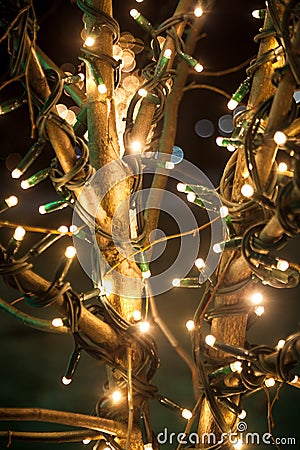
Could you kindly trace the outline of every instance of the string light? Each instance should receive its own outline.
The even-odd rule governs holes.
[[[190,277],[181,279],[177,278],[172,279],[172,283],[173,287],[192,288],[199,288],[200,286],[199,278],[197,277]]]
[[[260,292],[256,292],[252,294],[250,298],[251,298],[252,303],[255,305],[259,305],[263,300],[263,294]]]
[[[264,313],[265,310],[264,307],[265,306],[259,305],[257,307],[256,305],[254,312],[255,310],[255,314],[259,317],[261,317]]]
[[[181,413],[182,417],[187,420],[190,420],[191,419],[193,415],[191,411],[185,408],[184,408]]]
[[[197,258],[195,262],[195,265],[197,268],[199,270],[203,269],[205,266],[205,261],[201,258]]]
[[[228,208],[226,206],[222,206],[220,209],[220,214],[221,218],[226,218],[228,216],[229,212]]]
[[[135,140],[131,142],[130,146],[133,151],[139,153],[137,152],[141,152],[142,147],[142,143],[139,140]]]
[[[18,197],[12,195],[7,198],[6,198],[2,201],[0,201],[0,213],[1,213],[12,207],[16,206],[18,203]]]
[[[197,197],[195,193],[193,192],[189,192],[187,195],[187,200],[192,203],[194,203],[194,201],[195,201]]]
[[[50,168],[46,168],[46,169],[41,170],[27,179],[22,181],[21,184],[21,188],[25,190],[27,189],[35,186],[47,178],[49,174],[51,169]]]
[[[164,74],[166,70],[172,54],[172,50],[168,48],[164,51],[163,55],[158,63],[155,73],[155,76],[158,77],[162,77]]]
[[[287,172],[288,168],[287,164],[284,162],[280,162],[278,165],[278,171],[279,173],[283,173]]]
[[[130,14],[136,22],[146,33],[153,34],[155,30],[154,29],[150,22],[137,10],[135,9],[131,9],[130,12]]]
[[[141,311],[139,310],[134,310],[132,314],[133,320],[137,322],[141,320],[142,316]]]
[[[276,346],[276,350],[278,351],[282,349],[283,348],[285,344],[285,340],[284,339],[280,339],[277,344]]]
[[[230,368],[232,372],[237,373],[241,373],[243,368],[242,366],[242,362],[240,361],[235,361],[231,363],[230,364]]]
[[[183,60],[187,62],[189,66],[193,68],[195,71],[199,73],[203,71],[203,67],[196,59],[189,55],[183,52],[180,52],[179,54]]]
[[[52,324],[53,326],[58,328],[64,326],[64,323],[62,319],[60,318],[55,318],[52,320]]]
[[[139,329],[142,333],[146,333],[149,332],[150,328],[150,323],[146,321],[145,321],[138,323]]]
[[[119,403],[121,400],[123,396],[122,397],[122,392],[120,390],[116,389],[116,391],[115,389],[111,395],[111,398],[114,403]]]
[[[208,346],[213,347],[214,347],[216,340],[216,338],[212,335],[207,335],[205,338],[205,342]]]
[[[63,384],[67,386],[68,385],[72,382],[72,379],[70,378],[66,378],[68,377],[63,376],[61,381],[62,381]]]
[[[38,157],[41,153],[45,145],[45,141],[41,140],[43,139],[38,139],[37,141],[29,150],[19,164],[12,172],[11,174],[12,178],[17,179],[21,177],[33,163]]]
[[[66,247],[64,255],[59,265],[55,274],[55,279],[57,283],[58,283],[62,282],[66,275],[69,270],[73,260],[76,254],[76,250],[74,246],[69,246],[67,247]]]
[[[50,202],[44,205],[40,205],[39,208],[39,213],[43,215],[48,213],[58,211],[70,205],[66,199],[61,199],[56,201]]]
[[[195,324],[193,320],[188,320],[186,323],[186,327],[188,331],[193,331],[195,328]]]
[[[88,445],[91,441],[91,439],[87,438],[85,440],[84,438],[82,442],[84,445]]]
[[[251,81],[250,77],[247,77],[241,84],[236,91],[232,96],[227,105],[228,109],[233,110],[234,110],[247,94],[249,92],[251,84],[250,81]]]
[[[194,15],[198,18],[202,16],[203,14],[203,10],[201,6],[201,3],[199,2],[197,2],[196,7],[194,9]]]
[[[256,18],[257,19],[264,19],[266,12],[266,10],[264,9],[256,9],[258,10],[253,10],[252,13],[252,17]]]
[[[285,133],[281,131],[276,131],[273,137],[275,143],[280,146],[285,144],[287,140],[287,137]]]
[[[87,47],[91,47],[95,45],[95,38],[92,36],[87,36],[84,42],[84,45]]]
[[[274,378],[270,377],[267,377],[264,381],[266,387],[269,388],[275,386],[276,382]]]
[[[284,272],[290,267],[288,266],[290,266],[288,261],[279,259],[278,261],[277,259],[277,263],[276,268],[281,271]]]
[[[241,192],[244,197],[248,198],[252,197],[254,193],[254,189],[253,186],[248,183],[245,183],[241,188]]]

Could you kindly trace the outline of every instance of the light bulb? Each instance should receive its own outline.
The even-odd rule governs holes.
[[[77,226],[73,224],[73,226],[72,224],[69,228],[69,231],[74,234],[77,233],[78,229],[78,228]]]
[[[194,66],[194,70],[199,73],[203,71],[204,68],[202,67],[204,66],[199,63],[198,63]]]
[[[181,192],[185,192],[186,188],[186,184],[182,183],[178,183],[177,186],[177,191]]]
[[[240,373],[242,372],[242,362],[240,361],[235,361],[231,363],[230,364],[230,369],[233,371],[231,372]]]
[[[185,325],[186,325],[187,330],[189,331],[193,331],[195,327],[195,324],[193,320],[188,320]]]
[[[58,229],[58,231],[63,234],[69,233],[68,232],[68,227],[64,225],[61,225]]]
[[[84,438],[82,442],[84,445],[88,445],[91,441],[91,439],[87,438],[85,440]]]
[[[245,419],[246,415],[247,417],[247,412],[244,410],[243,409],[240,413],[239,415],[238,413],[238,418],[242,420]]]
[[[21,241],[23,240],[26,233],[26,231],[23,227],[19,226],[15,229],[15,231],[13,237],[13,239],[17,241]]]
[[[85,46],[90,47],[94,46],[95,42],[95,38],[91,36],[87,36],[87,37],[84,42],[84,44]]]
[[[280,131],[276,131],[273,137],[274,141],[277,145],[284,145],[286,143],[287,139],[287,137],[284,132]]]
[[[247,183],[245,183],[241,188],[241,192],[244,197],[249,198],[254,194],[254,190],[253,186]]]
[[[258,292],[256,292],[251,295],[251,299],[252,303],[256,305],[260,304],[263,300],[263,296],[262,293]]]
[[[204,268],[205,267],[205,263],[203,259],[201,258],[197,258],[195,262],[195,266],[200,270]]]
[[[296,383],[297,383],[299,379],[298,375],[295,375],[293,379],[292,378],[291,383],[295,384]]]
[[[180,279],[178,278],[174,278],[172,281],[173,288],[174,287],[176,287],[180,286]]]
[[[236,450],[241,450],[243,446],[243,442],[242,439],[237,439],[237,441],[233,444],[233,448]]]
[[[277,262],[276,268],[281,271],[284,272],[289,268],[289,262],[285,260],[280,260],[280,258]]]
[[[140,152],[142,147],[142,145],[140,141],[136,140],[131,142],[131,149],[135,152]]]
[[[266,386],[267,387],[269,388],[274,386],[276,382],[274,378],[266,378],[264,381],[264,382]]]
[[[4,200],[6,204],[9,208],[12,207],[16,206],[18,203],[18,197],[17,197],[13,195],[12,195]]]
[[[151,271],[149,270],[145,271],[142,271],[142,278],[147,279],[151,277]]]
[[[215,243],[213,246],[213,251],[218,254],[219,253],[223,252],[222,251],[222,247],[220,243]]]
[[[252,17],[257,19],[261,19],[262,17],[261,10],[257,9],[255,10],[253,10],[252,13]]]
[[[221,136],[218,136],[216,139],[216,144],[221,147],[223,146],[223,139],[225,139]]]
[[[23,180],[21,183],[21,188],[25,190],[29,188],[30,188],[30,184],[29,184],[28,180]]]
[[[228,216],[229,212],[227,207],[226,206],[222,206],[220,209],[220,214],[221,218],[224,218]]]
[[[264,307],[261,305],[257,305],[259,306],[256,306],[255,310],[255,314],[259,317],[263,315],[264,313]]]
[[[187,420],[190,420],[191,419],[193,415],[191,411],[185,408],[184,408],[181,413],[182,417]]]
[[[197,17],[201,17],[203,14],[203,9],[199,6],[195,8],[194,11],[194,15]]]
[[[134,310],[132,314],[133,320],[137,322],[141,320],[142,316],[141,311],[137,310]]]
[[[166,49],[164,52],[164,57],[168,58],[168,59],[170,58],[172,54],[172,50],[170,49]]]
[[[107,92],[107,88],[105,84],[101,83],[102,84],[99,84],[97,88],[99,93],[101,94],[105,94]]]
[[[227,102],[227,106],[229,110],[233,110],[237,107],[239,103],[235,100],[234,99],[230,99],[228,103]]]
[[[284,339],[280,339],[277,344],[276,346],[276,350],[279,350],[283,348],[285,344],[285,340]]]
[[[278,165],[278,171],[279,173],[283,173],[287,171],[288,169],[288,167],[286,163],[284,162],[280,162]]]
[[[65,251],[65,255],[68,259],[72,259],[76,254],[76,250],[74,246],[68,246]]]
[[[120,390],[116,390],[112,393],[111,397],[114,403],[118,403],[122,398],[122,394]]]
[[[62,319],[57,317],[58,318],[54,318],[52,321],[52,324],[53,326],[58,328],[64,326],[64,324]]]
[[[46,210],[44,205],[40,205],[42,206],[39,206],[39,213],[43,215],[44,214],[46,214]]]
[[[147,333],[149,331],[150,327],[150,326],[149,322],[145,321],[144,322],[140,322],[139,324],[139,328],[142,333]]]
[[[138,90],[138,95],[139,95],[144,98],[147,97],[148,93],[148,91],[146,89],[142,88]]]
[[[216,341],[216,338],[212,335],[207,335],[205,338],[205,342],[208,346],[213,347]]]
[[[139,17],[140,13],[135,9],[131,9],[130,11],[130,15],[135,19],[137,19]]]
[[[11,174],[11,177],[15,179],[21,178],[19,177],[22,175],[22,171],[17,168],[13,170]]]
[[[81,72],[79,73],[78,74],[78,75],[81,81],[84,81],[85,79],[85,75]]]
[[[197,197],[195,193],[193,192],[189,192],[187,195],[187,200],[192,203],[196,200]]]
[[[64,376],[61,381],[63,381],[61,382],[65,385],[69,385],[72,381],[72,379],[70,378],[68,378]]]

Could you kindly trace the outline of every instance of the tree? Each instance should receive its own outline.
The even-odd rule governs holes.
[[[29,189],[47,178],[51,181],[60,199],[40,206],[42,215],[71,205],[74,210],[71,228],[50,229],[47,221],[32,228],[18,218],[19,227],[9,222],[1,222],[10,237],[1,249],[1,273],[9,286],[20,291],[22,302],[2,300],[0,308],[32,327],[71,336],[75,344],[62,382],[67,385],[71,382],[83,352],[106,364],[109,373],[105,390],[92,415],[32,408],[1,408],[0,416],[3,421],[44,421],[79,427],[81,431],[38,432],[10,431],[8,440],[23,439],[70,441],[95,440],[97,448],[157,448],[161,440],[152,433],[149,400],[154,400],[187,418],[186,435],[199,417],[197,448],[241,448],[236,433],[244,431],[239,423],[244,417],[242,397],[276,383],[299,386],[294,370],[299,355],[299,333],[291,334],[276,346],[252,345],[245,341],[246,331],[263,311],[259,295],[253,300],[259,304],[249,304],[250,293],[259,282],[277,288],[295,287],[299,280],[299,266],[287,261],[280,252],[290,238],[298,235],[298,116],[293,95],[299,84],[297,2],[270,1],[263,28],[257,39],[260,44],[257,58],[247,63],[247,76],[230,100],[228,107],[234,110],[250,91],[247,107],[235,116],[232,136],[218,139],[218,143],[234,152],[225,166],[218,193],[199,169],[184,160],[175,145],[178,111],[184,92],[204,88],[227,94],[219,89],[197,81],[203,67],[193,55],[197,53],[206,14],[202,16],[200,8],[213,11],[213,2],[179,1],[171,17],[154,26],[135,8],[129,13],[142,31],[146,49],[137,57],[138,77],[125,75],[135,69],[134,49],[139,53],[144,42],[129,35],[120,37],[119,23],[113,18],[112,1],[78,0],[77,5],[84,15],[83,45],[79,51],[80,67],[76,75],[60,69],[37,46],[38,26],[32,2],[13,2],[1,5],[2,40],[9,56],[9,72],[1,87],[7,89],[9,99],[0,106],[3,113],[11,112],[27,102],[32,145],[11,173],[13,179],[22,179],[22,189]],[[193,360],[158,315],[155,298],[172,286],[158,274],[151,277],[157,245],[176,237],[191,237],[185,245],[190,253],[201,251],[204,259],[197,260],[198,276],[186,278],[194,262],[180,258],[180,277],[174,280],[174,288],[203,286],[191,328]],[[195,402],[193,412],[169,398],[152,381],[159,364],[155,340],[148,333],[147,310],[191,371]],[[74,247],[69,245],[59,264],[53,259],[54,275],[51,281],[36,273],[34,261],[67,235],[73,236],[80,264],[92,279],[93,287],[76,290],[65,279],[75,254]],[[183,201],[175,200],[183,211],[176,234],[153,241],[153,231],[157,228],[160,209],[171,215],[174,198],[166,189],[168,178],[180,182],[177,189],[188,194],[188,200],[203,211],[199,224],[189,216]],[[32,166],[40,154],[55,152],[49,164],[28,178]],[[65,90],[80,109],[75,117],[58,103]],[[23,242],[25,230],[44,233],[42,240],[32,239],[27,250]],[[212,244],[202,249],[199,242],[199,232],[209,228]],[[2,203],[3,212],[16,204],[16,197],[5,197]],[[282,173],[278,176],[277,165],[283,156],[292,165],[290,170],[281,164]],[[32,309],[45,307],[46,318],[33,314]],[[268,419],[272,433],[271,402]],[[51,322],[54,309],[61,315]],[[207,331],[204,321],[210,323],[211,331]],[[187,440],[190,448],[195,442]]]

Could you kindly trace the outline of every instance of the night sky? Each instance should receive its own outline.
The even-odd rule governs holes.
[[[0,403],[2,407],[36,407],[90,413],[102,392],[102,386],[105,379],[105,367],[84,354],[71,386],[65,387],[60,383],[73,345],[72,338],[44,333],[26,328],[0,311]],[[195,54],[207,71],[216,71],[235,66],[255,55],[259,46],[252,41],[262,23],[251,16],[252,10],[263,6],[264,2],[259,0],[251,1],[223,0],[208,11],[203,30],[204,37],[199,41]],[[228,113],[226,98],[213,92],[201,89],[188,92],[184,97],[179,112],[179,125],[175,144],[183,149],[186,159],[198,166],[217,187],[223,169],[230,153],[216,145],[215,138],[224,132],[218,128],[219,119]],[[17,111],[0,117],[1,149],[0,153],[1,187],[1,197],[14,194],[20,197],[19,206],[2,215],[1,219],[29,225],[57,227],[71,221],[71,210],[65,210],[46,217],[38,214],[38,206],[56,198],[54,191],[48,180],[32,190],[24,192],[20,189],[18,180],[11,180],[10,173],[18,159],[7,159],[9,154],[25,154],[31,143],[29,132],[28,107],[24,106]],[[81,12],[74,3],[66,0],[35,2],[39,25],[38,44],[59,66],[65,63],[72,63],[76,68],[79,63],[77,58],[81,44],[80,32],[82,27]],[[277,291],[263,286],[266,314],[251,330],[248,337],[250,343],[273,345],[280,339],[299,329],[299,289]],[[153,335],[158,343],[161,366],[153,381],[161,391],[179,404],[191,409],[194,402],[189,372],[173,351],[157,327],[153,326]],[[197,289],[173,290],[156,297],[160,313],[189,352],[190,346],[189,337],[184,323],[192,317],[201,293]],[[127,0],[114,2],[114,10],[122,31],[129,31],[141,39],[146,38],[127,13],[132,7],[138,8],[155,26],[174,12],[176,1],[154,1],[146,0],[141,4]],[[300,437],[297,416],[299,412],[299,392],[285,386],[274,409],[275,436]],[[251,431],[267,432],[266,398],[262,392],[246,400],[248,415],[246,420]],[[153,428],[158,433],[168,426],[170,431],[183,431],[186,421],[152,402]],[[245,68],[223,77],[192,76],[191,81],[213,85],[232,93],[245,77]],[[46,254],[38,260],[37,271],[48,279],[52,277],[66,241],[53,246]],[[67,278],[75,290],[80,292],[91,288],[91,282],[78,263],[74,263]],[[196,124],[203,119],[208,120],[213,134],[207,138],[198,136],[195,130]],[[291,260],[298,261],[299,239],[294,239],[284,252]],[[53,449],[55,445],[38,444],[34,445],[14,442],[11,449]],[[18,292],[8,288],[1,279],[1,296],[8,300],[18,298]],[[53,156],[49,148],[34,168],[39,169],[46,166]],[[27,425],[2,423],[1,429],[33,429],[33,424]],[[63,450],[84,448],[82,444],[61,444],[57,447]],[[173,230],[166,218],[159,224],[166,234]],[[9,235],[7,229],[0,229],[2,242],[7,242]],[[55,427],[45,424],[39,424],[34,429],[49,430]],[[159,271],[165,261],[153,263],[153,271]],[[6,80],[7,72],[3,64],[1,71],[1,81]],[[51,310],[37,311],[45,317],[51,316]],[[11,91],[4,91],[0,101],[9,97]],[[30,235],[24,246],[33,242],[35,237]],[[21,305],[25,310],[35,314],[27,305]],[[2,440],[0,448],[6,448],[6,443]],[[165,445],[165,449],[177,447]],[[2,56],[6,48],[2,45]],[[71,99],[65,99],[71,105]],[[270,448],[262,445],[258,448]],[[175,189],[171,182],[170,189]]]

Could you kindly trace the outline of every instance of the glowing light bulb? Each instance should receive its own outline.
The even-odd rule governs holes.
[[[193,320],[188,320],[185,325],[186,325],[187,330],[189,331],[193,331],[195,328],[195,324]]]
[[[245,419],[246,415],[247,417],[247,412],[244,410],[242,410],[238,416],[238,418],[242,420]]]
[[[253,304],[258,305],[263,301],[263,297],[262,293],[258,292],[256,292],[251,295],[251,300]]]
[[[84,81],[85,79],[85,75],[81,72],[79,73],[78,74],[78,75],[81,81]]]
[[[205,338],[205,342],[208,346],[213,347],[216,341],[216,338],[212,335],[207,335]]]
[[[43,215],[44,214],[46,214],[46,210],[44,205],[40,205],[42,206],[39,206],[39,213]]]
[[[105,94],[107,92],[107,88],[105,84],[101,83],[102,84],[99,84],[97,88],[99,93],[101,94]]]
[[[58,328],[64,326],[64,324],[62,319],[57,317],[58,318],[54,318],[52,321],[52,324],[53,326]]]
[[[146,333],[150,330],[150,326],[149,322],[145,321],[139,323],[139,328],[142,333]]]
[[[231,372],[240,373],[242,372],[242,362],[240,361],[235,361],[231,363],[230,364],[230,369],[233,371]]]
[[[180,279],[178,278],[174,278],[172,281],[173,288],[174,287],[176,287],[180,286]]]
[[[203,9],[199,6],[197,6],[194,10],[194,15],[197,17],[201,17],[203,14]]]
[[[58,231],[63,234],[69,233],[68,232],[68,227],[64,225],[61,225],[58,229]]]
[[[130,11],[130,15],[135,19],[137,19],[140,15],[140,13],[135,9],[131,9]]]
[[[287,139],[287,137],[284,132],[280,131],[276,131],[273,137],[274,141],[277,145],[284,145],[286,143]]]
[[[122,394],[120,390],[116,390],[112,393],[111,397],[114,403],[118,403],[122,398]]]
[[[132,142],[131,143],[131,149],[136,152],[140,152],[142,147],[142,145],[140,141],[136,140]]]
[[[76,254],[76,250],[74,246],[68,246],[65,251],[65,255],[68,259],[72,259]]]
[[[241,192],[244,197],[249,198],[254,194],[254,190],[253,186],[247,183],[245,183],[241,188]]]
[[[284,162],[280,162],[278,165],[278,171],[279,173],[283,173],[287,171],[288,169],[288,167],[286,163]]]
[[[141,274],[142,274],[142,278],[147,279],[151,277],[151,271],[149,270],[145,270],[147,271],[142,271]]]
[[[88,445],[91,441],[91,439],[87,438],[88,439],[83,439],[82,443],[85,445]]]
[[[213,251],[218,254],[219,253],[223,252],[222,251],[222,247],[220,243],[215,243],[213,246]]]
[[[148,91],[146,89],[142,88],[138,90],[138,95],[139,95],[144,98],[147,97],[148,93]]]
[[[280,339],[277,344],[276,346],[276,350],[279,350],[283,348],[285,344],[285,340],[284,339]]]
[[[255,310],[255,314],[259,317],[261,317],[264,313],[264,307],[261,305],[257,305],[259,306],[256,306]]]
[[[266,386],[267,387],[269,388],[274,386],[276,382],[274,378],[266,378],[264,381],[264,382]]]
[[[177,186],[177,191],[181,192],[185,192],[186,188],[186,184],[182,183],[178,183]]]
[[[168,58],[168,59],[170,58],[172,54],[172,50],[170,49],[166,49],[164,52],[164,57]]]
[[[28,180],[23,180],[21,183],[21,188],[25,190],[29,188],[30,188],[30,184],[29,184]]]
[[[235,100],[234,99],[230,99],[228,103],[227,102],[227,106],[229,110],[233,110],[237,107],[239,103]]]
[[[13,195],[12,195],[4,200],[6,204],[9,208],[12,207],[16,206],[18,203],[18,197],[17,197]]]
[[[61,381],[63,381],[61,382],[65,385],[69,385],[72,381],[72,379],[70,378],[68,378],[64,376]]]
[[[16,168],[16,169],[13,170],[11,174],[11,177],[15,179],[21,178],[19,177],[22,175],[22,171]]]
[[[187,200],[192,203],[196,200],[197,197],[195,193],[193,192],[189,192],[187,195]]]
[[[133,320],[137,322],[141,320],[142,316],[141,311],[137,310],[134,310],[132,314]]]
[[[195,262],[195,266],[200,270],[204,268],[205,267],[205,263],[203,259],[201,258],[197,258]]]
[[[278,260],[277,263],[276,268],[281,271],[284,272],[289,268],[289,262],[285,260]]]
[[[23,240],[26,233],[26,231],[23,227],[19,226],[15,229],[15,231],[13,237],[13,239],[17,241],[21,241]]]
[[[295,375],[292,381],[290,382],[294,384],[298,382],[299,378],[298,375]]]
[[[221,147],[223,146],[223,138],[224,137],[220,136],[216,138],[216,144]]]
[[[226,218],[228,216],[229,212],[227,207],[226,206],[222,206],[220,209],[220,214],[221,218]]]
[[[241,450],[243,446],[243,442],[242,439],[237,439],[237,441],[233,444],[233,448],[236,450]]]
[[[199,63],[198,63],[194,66],[194,70],[199,73],[203,71],[204,68],[203,65],[202,65]]]
[[[265,14],[265,10],[261,10],[257,9],[258,10],[253,10],[252,13],[252,17],[257,19],[261,19],[264,18]]]
[[[84,42],[84,44],[85,46],[90,47],[94,46],[95,42],[95,38],[91,36],[87,36],[87,37]]]
[[[182,417],[187,420],[190,420],[191,419],[193,415],[191,411],[185,408],[184,408],[181,413]]]

